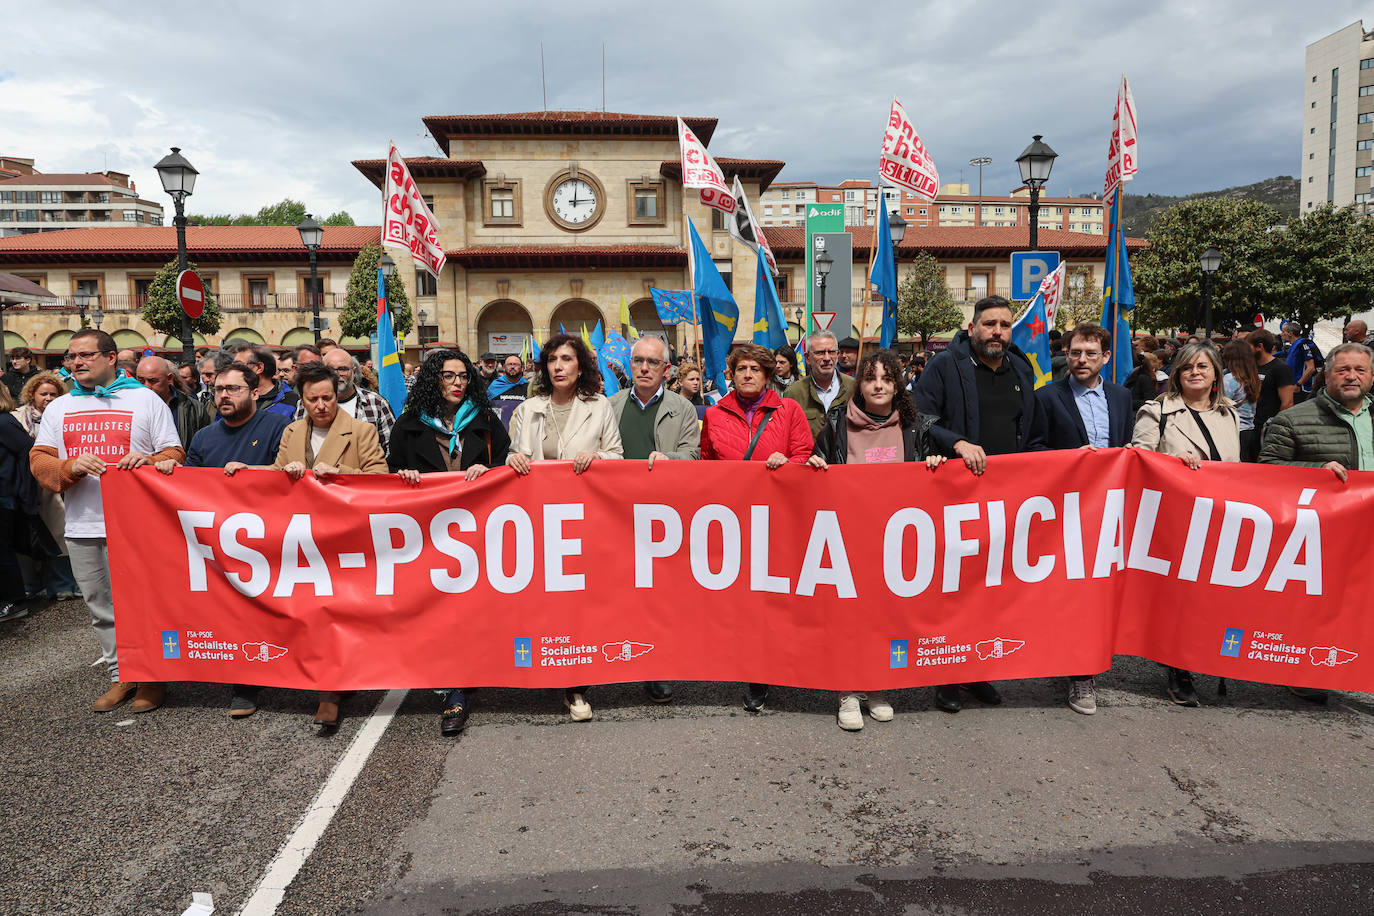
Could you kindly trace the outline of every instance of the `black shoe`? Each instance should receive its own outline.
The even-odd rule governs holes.
[[[768,693],[768,685],[760,684],[749,684],[744,703],[744,708],[751,713],[757,713],[763,709]]]
[[[259,688],[242,686],[235,686],[232,692],[229,716],[233,718],[244,718],[256,712]]]
[[[969,682],[959,686],[980,702],[986,705],[999,705],[1003,702],[1000,694],[993,685],[988,682]]]
[[[469,716],[469,712],[466,706],[459,706],[444,710],[441,717],[441,735],[445,737],[455,737],[461,733]]]
[[[936,687],[934,701],[936,708],[944,712],[953,714],[960,712],[962,706],[959,694],[959,688],[955,685],[942,685]]]
[[[26,616],[29,612],[29,607],[26,602],[8,602],[0,605],[0,621],[16,620]]]
[[[652,701],[656,703],[668,703],[672,701],[673,697],[673,693],[671,685],[665,682],[646,682],[645,686],[647,694]]]
[[[1327,705],[1328,701],[1328,695],[1327,691],[1321,689],[1297,687],[1290,686],[1286,689],[1295,696],[1307,702],[1319,705]]]
[[[1199,701],[1193,685],[1191,673],[1185,670],[1173,668],[1168,668],[1167,691],[1170,698],[1177,705],[1193,708],[1199,706]]]

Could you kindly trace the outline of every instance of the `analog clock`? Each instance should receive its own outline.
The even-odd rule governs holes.
[[[591,227],[599,220],[604,210],[605,196],[601,184],[586,171],[578,171],[575,175],[565,172],[555,177],[550,184],[545,198],[546,210],[551,220],[566,229],[573,231],[581,231]]]

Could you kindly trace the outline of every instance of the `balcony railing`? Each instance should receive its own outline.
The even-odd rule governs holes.
[[[223,311],[310,310],[309,298],[292,292],[272,294],[264,296],[237,293],[217,295],[216,300]],[[89,313],[97,308],[108,314],[141,311],[146,303],[146,294],[89,295],[85,296],[85,307]],[[57,302],[41,304],[37,310],[47,312],[79,312],[80,304],[76,295],[58,297]],[[336,308],[336,293],[322,293],[320,301],[320,309],[325,312]],[[25,306],[8,306],[7,311],[22,310]]]

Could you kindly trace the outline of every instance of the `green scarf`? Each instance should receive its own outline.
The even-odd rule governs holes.
[[[454,418],[452,428],[447,427],[438,419],[424,412],[419,413],[422,422],[442,435],[447,435],[449,439],[448,454],[451,458],[458,449],[458,437],[478,414],[478,409],[471,401],[466,399],[459,405]]]
[[[72,381],[73,387],[70,393],[74,396],[93,396],[99,398],[109,398],[114,396],[116,392],[124,389],[144,387],[135,379],[130,377],[126,374],[122,374],[109,384],[104,386],[97,386],[92,390],[83,388],[73,377]]]

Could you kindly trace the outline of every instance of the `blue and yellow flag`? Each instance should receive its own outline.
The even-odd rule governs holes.
[[[759,257],[757,261],[754,321],[752,342],[776,351],[788,345],[786,334],[787,323],[785,319],[772,275],[763,258]]]
[[[407,394],[407,390],[395,333],[385,290],[385,277],[380,266],[377,271],[377,303],[378,371],[379,393],[390,405],[394,414],[398,417],[402,411]]]
[[[1011,341],[1028,357],[1034,372],[1036,390],[1052,380],[1050,345],[1048,333],[1050,329],[1043,292],[1037,291],[1028,308],[1012,327]]]
[[[1133,368],[1131,331],[1128,316],[1135,304],[1128,252],[1125,245],[1124,227],[1119,217],[1120,187],[1113,196],[1110,210],[1101,325],[1112,332],[1113,340],[1112,350],[1113,356],[1109,365],[1111,380],[1123,385]]]
[[[691,293],[685,290],[663,290],[651,287],[650,293],[661,322],[669,326],[684,323],[695,323],[696,318]]]
[[[700,304],[703,351],[703,377],[716,383],[718,391],[724,393],[726,359],[733,341],[739,318],[739,310],[730,291],[691,221],[687,220],[690,234],[692,275],[695,297]]]
[[[884,301],[879,345],[883,348],[892,348],[897,335],[897,304],[898,292],[895,262],[890,233],[888,213],[883,188],[880,183],[878,194],[879,219],[875,239],[878,245],[870,280]]]

